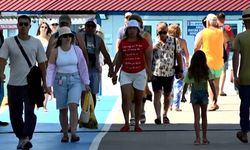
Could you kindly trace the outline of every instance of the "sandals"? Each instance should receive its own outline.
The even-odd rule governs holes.
[[[67,136],[63,136],[61,140],[61,143],[68,143],[69,141],[69,137]]]
[[[158,118],[154,120],[156,122],[154,123],[158,125],[161,124],[161,120],[162,119]]]
[[[212,106],[207,110],[210,111],[215,111],[219,109],[219,106],[216,104]]]
[[[170,121],[168,117],[167,116],[163,116],[163,123],[166,124],[170,124]]]
[[[77,142],[80,140],[80,137],[76,135],[72,135],[74,136],[71,136],[71,141],[72,143]]]
[[[129,125],[124,125],[120,130],[120,132],[128,132],[130,129]]]
[[[206,140],[203,140],[202,145],[206,145],[210,144],[210,140],[209,142],[206,138]]]
[[[137,132],[142,132],[142,129],[138,126],[134,128],[134,131]]]
[[[194,143],[194,145],[200,145],[200,143],[201,145],[200,140],[195,140]]]
[[[248,143],[248,138],[246,133],[240,131],[239,133],[238,131],[236,135],[239,140],[243,143]]]

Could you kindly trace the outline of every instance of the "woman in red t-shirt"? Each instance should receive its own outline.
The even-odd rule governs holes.
[[[121,40],[117,54],[117,60],[115,64],[115,72],[112,78],[113,84],[116,84],[117,79],[117,75],[116,75],[120,68],[121,68],[119,80],[120,82],[122,97],[122,108],[124,116],[125,121],[125,125],[119,131],[125,132],[129,131],[129,110],[130,104],[133,98],[135,102],[135,126],[134,131],[139,132],[143,131],[139,126],[139,118],[140,120],[142,102],[143,94],[144,89],[147,82],[147,73],[150,79],[152,73],[150,68],[145,66],[151,66],[151,53],[149,44],[140,34],[140,30],[138,22],[135,20],[130,20],[125,30],[125,38]]]

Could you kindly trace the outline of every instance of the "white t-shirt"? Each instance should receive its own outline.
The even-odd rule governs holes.
[[[10,76],[8,84],[16,86],[20,86],[27,85],[27,79],[26,77],[30,70],[30,69],[27,62],[24,57],[13,36],[5,40],[0,50],[0,57],[5,59],[9,59],[10,67]],[[29,40],[24,41],[18,38],[19,40],[32,65],[36,65],[36,62],[41,63],[46,61],[47,60],[45,52],[43,46],[40,41],[40,40],[31,36],[30,36]]]

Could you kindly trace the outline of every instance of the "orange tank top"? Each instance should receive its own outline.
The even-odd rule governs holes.
[[[204,29],[202,33],[202,49],[206,55],[207,61],[207,63],[210,69],[213,69],[218,70],[222,68],[224,64],[223,59],[223,46],[224,40],[223,31],[220,29]]]

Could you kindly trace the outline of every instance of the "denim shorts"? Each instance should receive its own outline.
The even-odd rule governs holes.
[[[192,89],[190,99],[191,97],[191,101],[189,101],[193,104],[208,104],[208,94],[207,90],[196,90]]]
[[[89,71],[90,85],[91,93],[96,94],[99,92],[99,88],[101,80],[101,72],[98,70],[94,68],[89,68],[88,73]],[[83,91],[84,91],[86,90],[84,85],[82,85],[83,87]]]
[[[81,97],[82,87],[81,80],[78,72],[76,73],[57,73],[55,78],[54,87],[54,93],[56,100],[56,105],[57,109],[60,109],[67,108],[69,103],[74,103],[78,105]]]

